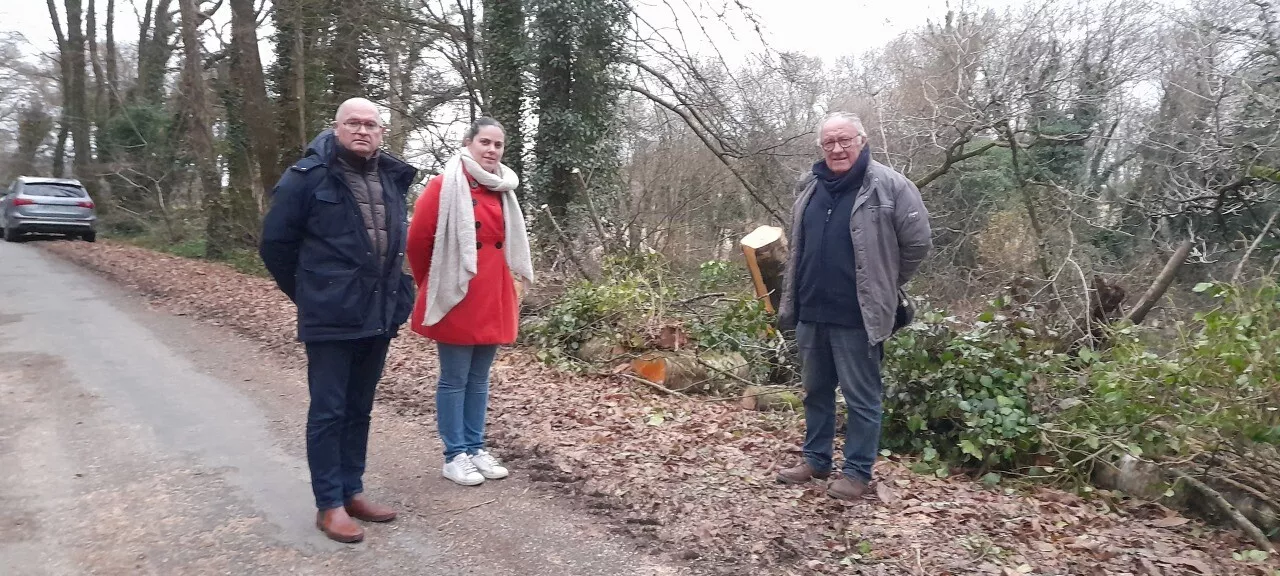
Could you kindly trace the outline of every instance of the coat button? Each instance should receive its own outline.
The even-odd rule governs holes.
[[[483,243],[479,241],[477,241],[476,245],[477,249],[481,249],[483,247]]]
[[[503,243],[499,241],[500,242],[495,243],[495,248],[501,249],[503,247]]]
[[[481,229],[482,225],[480,221],[479,223],[478,220],[475,224],[475,228],[478,230]]]

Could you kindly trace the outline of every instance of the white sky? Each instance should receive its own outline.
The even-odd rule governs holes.
[[[757,15],[765,30],[766,38],[775,49],[800,52],[823,57],[828,63],[843,55],[858,54],[882,45],[901,32],[922,25],[929,19],[940,20],[947,8],[948,0],[743,0]],[[0,32],[21,32],[37,51],[53,51],[55,39],[46,4],[35,0],[0,0]],[[119,44],[136,42],[141,0],[117,0],[116,38]],[[669,21],[671,13],[662,0],[633,0],[640,12],[651,16],[654,22]],[[720,1],[696,0],[674,0],[673,3],[709,10],[719,7]],[[1025,0],[985,0],[978,4],[998,8],[1030,3]],[[726,56],[740,51],[726,35],[718,39]],[[711,20],[703,21],[714,36],[721,36],[725,25]],[[99,12],[98,25],[104,27],[106,0],[97,0]],[[229,8],[224,4],[217,18],[224,22],[228,17]],[[749,40],[752,36],[750,30],[742,29],[738,33]],[[682,27],[692,31],[690,24],[682,19]],[[62,1],[55,0],[61,9]]]

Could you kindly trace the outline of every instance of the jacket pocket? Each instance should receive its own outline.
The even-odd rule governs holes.
[[[317,236],[324,238],[332,238],[347,234],[352,234],[363,229],[363,222],[358,227],[354,211],[344,200],[342,195],[332,186],[325,186],[317,189],[309,220],[309,229]]]
[[[392,326],[399,326],[408,320],[412,312],[415,301],[415,295],[413,279],[411,275],[401,273],[396,289],[395,295],[395,312],[392,318]]]
[[[321,326],[351,328],[358,328],[363,326],[371,291],[366,288],[364,278],[358,274],[358,269],[328,270],[315,270],[304,268],[298,274],[297,302],[301,323],[306,326]]]

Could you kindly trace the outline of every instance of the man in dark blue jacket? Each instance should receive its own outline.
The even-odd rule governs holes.
[[[817,129],[823,157],[801,181],[793,213],[789,259],[785,271],[785,285],[779,308],[779,322],[786,328],[795,327],[802,368],[806,430],[803,462],[778,472],[778,481],[795,485],[829,477],[832,473],[836,412],[835,393],[838,387],[844,396],[848,414],[841,475],[826,487],[831,497],[848,500],[861,498],[869,489],[881,431],[883,389],[881,371],[883,344],[894,331],[902,286],[911,279],[932,247],[929,218],[917,187],[903,175],[871,159],[866,132],[858,117],[838,112],[824,119]]]
[[[379,148],[384,130],[376,106],[366,99],[351,99],[340,106],[332,129],[325,130],[311,142],[304,157],[286,171],[274,189],[272,207],[265,217],[260,256],[279,287],[298,307],[298,338],[306,345],[310,399],[307,426],[307,456],[317,509],[317,527],[330,538],[344,543],[363,540],[363,529],[352,518],[382,523],[396,518],[394,510],[372,503],[362,495],[366,452],[375,387],[382,374],[390,342],[412,310],[413,288],[411,277],[402,270],[407,226],[406,192],[416,177],[416,170]]]

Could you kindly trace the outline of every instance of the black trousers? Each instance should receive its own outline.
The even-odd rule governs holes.
[[[363,491],[362,478],[364,472],[372,407],[377,383],[381,378],[390,342],[385,336],[362,339],[306,343],[310,400],[306,430],[308,462],[317,509],[324,510],[338,507]]]

